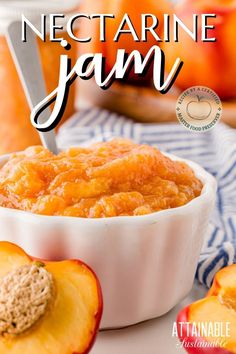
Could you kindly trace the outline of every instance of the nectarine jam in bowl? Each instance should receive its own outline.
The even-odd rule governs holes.
[[[44,148],[38,146],[29,148],[22,152],[11,156],[8,161],[0,170],[0,206],[28,211],[36,214],[68,216],[87,218],[97,218],[121,216],[135,216],[147,214],[184,205],[200,195],[202,188],[202,183],[195,175],[193,171],[186,163],[172,160],[153,147],[145,145],[139,145],[124,139],[115,139],[108,142],[98,143],[85,148],[72,148],[55,156]]]
[[[133,324],[162,315],[176,305],[191,290],[204,237],[215,201],[216,187],[215,179],[198,164],[172,155],[167,155],[150,146],[138,145],[126,140],[120,139],[83,148],[73,148],[56,156],[41,147],[34,147],[10,156],[0,156],[0,240],[10,241],[19,245],[35,257],[48,260],[81,259],[92,267],[100,280],[104,299],[104,310],[101,324],[101,328],[115,328]]]

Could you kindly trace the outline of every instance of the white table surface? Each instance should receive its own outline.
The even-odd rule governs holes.
[[[152,320],[133,326],[124,329],[108,331],[103,331],[99,333],[91,354],[173,354],[177,353],[182,354],[186,353],[183,349],[179,347],[179,341],[174,337],[172,337],[172,332],[173,324],[176,319],[176,316],[180,309],[205,295],[207,289],[195,284],[190,294],[186,298],[167,314],[159,318]]]

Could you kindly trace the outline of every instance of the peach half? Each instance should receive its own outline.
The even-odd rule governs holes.
[[[236,264],[224,268],[217,273],[211,288],[206,297],[191,304],[180,312],[177,319],[178,333],[180,339],[184,344],[186,351],[190,354],[236,354]],[[201,336],[192,335],[187,329],[187,324],[193,325],[195,324],[199,328]],[[200,325],[205,323],[205,327],[216,326],[220,328],[220,330],[210,332],[206,335],[203,334],[203,330]],[[199,346],[195,344],[199,342]]]
[[[35,259],[26,254],[22,249],[15,245],[7,242],[0,242],[0,354],[7,354],[84,354],[89,352],[95,339],[98,330],[102,312],[102,297],[99,283],[94,273],[83,262],[76,260],[68,260],[57,262],[49,262]]]

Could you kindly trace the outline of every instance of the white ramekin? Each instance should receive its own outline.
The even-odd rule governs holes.
[[[202,181],[204,186],[201,195],[184,206],[143,216],[105,218],[101,219],[88,219],[68,217],[43,216],[6,208],[0,208],[0,239],[13,242],[24,248],[30,255],[46,259],[58,259],[79,258],[91,266],[99,277],[102,287],[104,299],[104,311],[102,323],[102,328],[112,328],[126,326],[159,316],[164,314],[177,304],[191,289],[201,248],[211,212],[215,203],[216,185],[215,179],[201,167],[195,163],[177,158],[169,154],[172,159],[184,161],[193,169],[197,177]],[[2,156],[0,160],[0,165],[7,161],[7,156]]]

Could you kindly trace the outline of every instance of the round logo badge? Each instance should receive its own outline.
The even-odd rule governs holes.
[[[193,86],[183,92],[179,97],[176,104],[176,114],[179,121],[184,127],[192,131],[199,132],[204,132],[213,128],[218,121],[221,117],[222,113],[222,106],[221,101],[219,97],[214,91],[209,88],[202,86]]]

